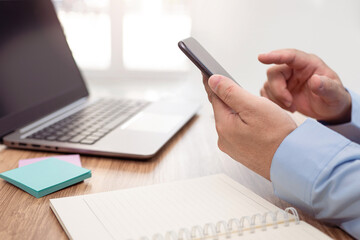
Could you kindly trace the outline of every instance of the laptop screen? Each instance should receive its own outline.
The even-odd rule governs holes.
[[[87,89],[67,43],[53,6],[50,0],[0,0],[0,137],[35,120],[88,95]]]

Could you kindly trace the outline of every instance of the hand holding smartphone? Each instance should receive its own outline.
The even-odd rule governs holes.
[[[217,74],[225,76],[231,79],[235,82],[237,83],[231,75],[212,57],[208,51],[207,52],[198,41],[191,37],[178,42],[178,46],[188,58],[202,71],[205,76],[209,77],[215,74]]]

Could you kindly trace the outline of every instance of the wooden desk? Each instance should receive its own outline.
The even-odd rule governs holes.
[[[136,161],[132,160],[86,156],[80,156],[84,167],[92,170],[93,177],[84,182],[38,199],[24,192],[0,179],[0,239],[67,239],[66,235],[49,206],[49,199],[84,194],[94,193],[178,180],[208,175],[218,173],[224,173],[230,176],[259,195],[283,209],[289,205],[277,198],[273,193],[272,186],[270,182],[250,171],[218,150],[217,145],[217,138],[211,109],[209,104],[205,104],[198,116],[191,120],[161,151],[156,157],[149,161]],[[10,149],[6,149],[0,152],[0,173],[17,167],[19,159],[41,157],[54,155],[54,153],[27,151]],[[351,237],[339,228],[328,227],[321,223],[299,212],[302,219],[311,224],[335,239],[351,239]]]

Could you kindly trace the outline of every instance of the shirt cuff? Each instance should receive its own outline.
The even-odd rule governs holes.
[[[316,121],[308,118],[304,123],[297,128],[284,139],[277,150],[273,158],[270,172],[270,176],[274,189],[276,195],[282,199],[310,213],[314,214],[312,207],[312,200],[313,186],[318,176],[325,167],[344,147],[350,143],[348,139],[324,126]]]
[[[343,124],[331,125],[325,125],[329,128],[335,131],[349,139],[357,143],[360,143],[360,96],[354,92],[349,90],[348,91],[351,96],[352,104],[351,117],[351,121],[347,123]]]

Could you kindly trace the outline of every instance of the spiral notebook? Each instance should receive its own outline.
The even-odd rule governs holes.
[[[155,240],[235,239],[330,239],[329,237],[310,225],[300,220],[295,209],[289,208],[284,211],[260,197],[227,176],[220,174],[194,179],[150,186],[115,191],[88,195],[55,199],[50,199],[50,206],[70,239],[112,239]]]

